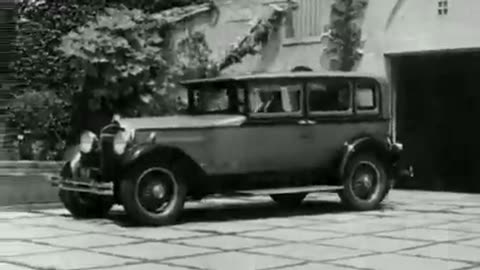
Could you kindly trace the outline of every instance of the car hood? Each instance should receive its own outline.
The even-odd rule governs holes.
[[[153,117],[131,118],[124,118],[119,121],[121,126],[126,126],[131,129],[137,130],[146,129],[154,129],[197,128],[218,127],[239,126],[245,122],[246,117],[242,115],[206,115],[190,116],[178,115],[176,116]]]

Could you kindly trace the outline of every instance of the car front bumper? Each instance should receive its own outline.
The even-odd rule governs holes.
[[[80,165],[74,165],[73,166],[71,162],[67,162],[64,166],[59,176],[54,176],[49,179],[50,183],[54,186],[62,190],[74,191],[106,196],[113,196],[114,194],[113,182],[99,182],[98,180],[99,170],[95,168],[90,168],[80,167]]]

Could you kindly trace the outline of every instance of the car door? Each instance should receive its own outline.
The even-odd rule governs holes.
[[[307,100],[306,105],[306,109],[308,117],[307,121],[309,128],[308,142],[310,146],[304,151],[305,159],[310,167],[318,167],[327,166],[328,162],[334,158],[344,142],[348,140],[353,132],[350,120],[353,113],[352,104],[353,96],[352,83],[349,79],[343,78],[318,78],[307,81],[305,87],[305,92]]]
[[[242,127],[236,130],[229,139],[232,151],[229,155],[236,158],[236,167],[238,172],[263,172],[284,170],[285,171],[302,169],[304,165],[303,157],[309,133],[303,105],[303,81],[288,80],[282,81],[272,80],[270,81],[252,82],[248,88],[248,98],[250,111],[248,119]]]
[[[388,129],[387,123],[382,124],[375,120],[379,113],[379,92],[372,80],[360,80],[341,77],[337,78],[321,78],[307,82],[305,87],[305,91],[307,99],[306,105],[306,109],[308,117],[307,121],[310,128],[308,137],[310,145],[306,150],[304,154],[311,167],[325,167],[329,165],[331,161],[335,159],[343,148],[346,142],[358,136],[369,134],[375,134],[379,132],[386,133]]]

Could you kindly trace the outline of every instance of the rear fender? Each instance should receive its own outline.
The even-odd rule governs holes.
[[[340,163],[338,169],[338,173],[339,179],[343,179],[345,177],[346,169],[348,163],[356,154],[361,153],[373,153],[384,162],[387,167],[389,173],[391,176],[395,155],[395,154],[392,150],[390,141],[387,139],[383,139],[376,138],[372,136],[363,136],[365,137],[356,138],[352,140],[345,143],[342,151]]]

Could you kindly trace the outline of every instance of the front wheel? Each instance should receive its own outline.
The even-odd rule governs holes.
[[[269,196],[278,204],[285,207],[294,207],[299,206],[307,195],[307,193],[300,193],[296,194],[273,194]]]
[[[364,211],[376,209],[384,199],[390,188],[389,181],[385,164],[379,160],[376,156],[368,154],[360,154],[355,157],[348,163],[343,181],[343,189],[339,193],[342,202],[354,210]]]
[[[65,207],[71,214],[75,218],[85,219],[86,218],[100,218],[105,217],[113,206],[113,199],[109,197],[85,193],[71,191],[65,190],[59,190],[59,197],[61,201]]]
[[[175,223],[183,209],[186,196],[186,186],[181,176],[172,169],[165,166],[156,166],[140,165],[131,172],[127,178],[121,181],[120,186],[120,197],[128,216],[136,223],[140,225],[149,225],[153,226],[168,225]]]

